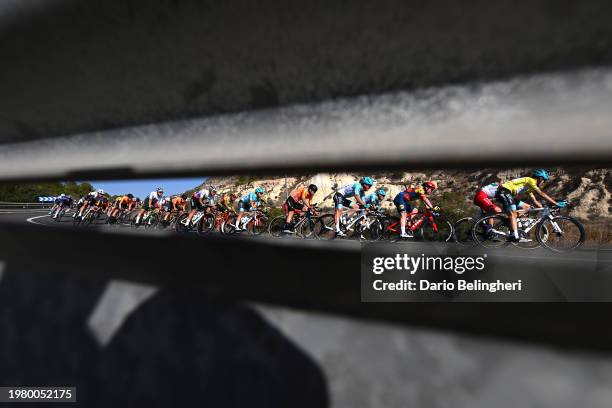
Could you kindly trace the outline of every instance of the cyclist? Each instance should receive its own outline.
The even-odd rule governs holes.
[[[283,229],[283,233],[295,233],[292,223],[293,217],[296,210],[301,211],[308,211],[312,205],[312,200],[318,189],[318,187],[314,184],[310,184],[308,187],[302,186],[291,192],[286,201],[284,206],[287,212],[287,216],[285,225]]]
[[[539,168],[533,171],[530,177],[525,177],[514,179],[502,184],[498,189],[495,197],[502,205],[503,209],[509,216],[512,232],[511,241],[516,242],[520,241],[517,229],[517,202],[519,198],[526,195],[532,198],[535,205],[541,209],[542,205],[537,199],[534,194],[535,193],[549,203],[562,208],[568,204],[564,201],[557,202],[539,188],[547,181],[551,178],[547,170]]]
[[[409,187],[404,191],[397,194],[393,201],[400,216],[401,238],[408,238],[413,237],[406,232],[406,227],[408,216],[412,219],[418,212],[418,208],[412,205],[412,202],[420,200],[425,204],[426,208],[434,208],[428,197],[437,187],[437,183],[434,181],[427,181],[416,187]]]
[[[66,195],[63,193],[62,193],[54,199],[54,203],[48,214],[51,215],[54,213],[54,212],[59,206],[62,200]]]
[[[154,211],[158,210],[160,202],[163,196],[164,192],[163,187],[158,187],[156,190],[151,192],[144,200],[137,216],[135,220],[135,224],[139,224],[142,217],[146,211]]]
[[[92,206],[96,206],[100,200],[101,200],[105,193],[103,189],[99,189],[96,191],[90,192],[85,196],[82,204],[79,210],[76,212],[74,217],[82,217],[84,212],[88,207]]]
[[[239,204],[239,210],[236,221],[235,227],[235,231],[237,232],[241,231],[240,222],[242,218],[245,211],[252,211],[256,209],[261,203],[261,199],[265,191],[263,187],[256,187],[255,190],[247,194],[240,199]]]
[[[362,178],[358,182],[343,187],[336,192],[333,197],[335,209],[335,221],[336,235],[341,236],[347,236],[340,229],[340,220],[342,211],[344,207],[355,209],[357,209],[366,205],[364,201],[365,196],[365,192],[369,190],[375,182],[372,178],[366,176]],[[352,203],[348,198],[355,197],[356,203]]]
[[[113,208],[110,214],[110,218],[113,219],[117,217],[120,211],[126,210],[130,209],[133,203],[134,196],[130,193],[116,198],[115,202],[112,208]]]
[[[72,197],[70,195],[66,195],[62,193],[56,200],[56,204],[55,204],[51,214],[53,214],[53,211],[56,211],[56,213],[60,213],[58,212],[63,208],[70,208],[71,205],[73,201]]]
[[[104,196],[100,197],[96,203],[96,206],[101,210],[104,212],[105,211],[110,207],[110,203],[108,198],[107,197],[103,195]]]
[[[184,210],[186,204],[187,194],[183,194],[179,196],[167,197],[167,201],[163,202],[162,204],[163,208],[164,206],[165,214],[162,221],[167,222],[170,216],[173,212],[179,212]]]
[[[160,210],[165,212],[168,213],[171,211],[172,207],[172,197],[170,196],[164,196],[160,201]]]
[[[386,191],[382,188],[380,188],[374,193],[367,195],[364,200],[365,204],[365,208],[373,210],[378,210],[382,207],[382,203],[386,195]]]
[[[217,207],[219,211],[225,212],[236,213],[236,211],[234,207],[234,202],[236,201],[237,197],[234,193],[225,193],[223,194],[222,194],[217,204]]]
[[[190,225],[192,219],[197,211],[203,211],[207,205],[214,205],[216,201],[216,188],[210,185],[208,189],[202,189],[198,191],[194,192],[190,200],[191,210],[187,218],[184,222],[186,226]]]

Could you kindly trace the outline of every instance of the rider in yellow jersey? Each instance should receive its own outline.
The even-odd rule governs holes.
[[[517,202],[520,197],[529,196],[537,207],[541,208],[542,204],[536,199],[535,194],[536,194],[551,204],[560,207],[564,207],[567,203],[563,201],[557,202],[540,189],[541,185],[550,178],[549,173],[543,169],[538,169],[533,172],[531,177],[524,177],[512,180],[502,184],[498,189],[496,194],[496,198],[503,206],[504,211],[509,215],[512,233],[511,241],[517,242],[520,240],[517,229]]]

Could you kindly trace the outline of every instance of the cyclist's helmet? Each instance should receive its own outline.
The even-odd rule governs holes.
[[[317,192],[318,191],[318,187],[314,184],[310,184],[308,187],[309,192],[311,192],[313,194]]]
[[[63,193],[61,193],[59,197],[65,197],[65,194]]]
[[[432,189],[430,190],[435,190],[437,187],[437,183],[434,181],[427,181],[423,183],[422,182],[422,187],[425,188]]]
[[[549,180],[550,176],[548,172],[544,169],[536,169],[532,174],[533,177],[539,177],[546,181]]]
[[[184,200],[186,200],[188,196],[187,197],[187,193],[186,195],[185,193],[181,195],[181,198]]]
[[[237,197],[238,196],[234,193],[230,193],[229,196],[232,201],[236,199]]]
[[[102,189],[98,189],[97,191],[98,195],[104,195],[105,193],[106,192]]]
[[[131,199],[135,198],[134,197],[130,192],[128,195],[127,193],[127,197]]]
[[[163,195],[164,191],[165,190],[161,187],[158,187],[156,190],[157,194],[159,195]]]
[[[258,187],[255,189],[255,193],[259,193],[263,194],[265,192],[263,187]]]
[[[360,181],[361,184],[372,186],[374,184],[374,180],[372,178],[365,176],[367,177],[363,177]]]
[[[378,196],[382,196],[382,197],[386,196],[386,192],[383,188],[379,188],[381,189],[378,189],[376,193]]]
[[[209,188],[209,190],[212,194],[212,192],[216,192],[216,187],[214,185],[210,185]]]

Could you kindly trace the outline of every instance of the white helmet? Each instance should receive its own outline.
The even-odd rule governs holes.
[[[60,197],[65,197],[65,195],[66,194],[62,193],[61,192]]]
[[[106,192],[102,189],[98,189],[97,192],[99,195],[104,195],[105,193]]]

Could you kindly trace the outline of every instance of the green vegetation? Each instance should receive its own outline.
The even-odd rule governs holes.
[[[440,206],[444,215],[450,220],[455,221],[461,218],[473,215],[474,209],[475,208],[470,201],[467,201],[464,194],[455,192],[445,192],[442,194],[431,197],[434,204]]]
[[[86,194],[96,189],[89,183],[80,183],[72,182],[58,183],[14,183],[0,184],[0,201],[7,202],[36,202],[38,196],[56,196],[62,193],[70,195],[77,199],[81,196]]]
[[[270,219],[272,219],[278,216],[283,215],[284,215],[284,212],[282,208],[274,207],[270,207],[268,211],[268,215]]]

